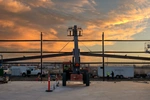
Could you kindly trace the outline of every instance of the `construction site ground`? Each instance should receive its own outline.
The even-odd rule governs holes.
[[[11,76],[10,79],[12,81],[40,81],[41,79],[37,76],[24,77],[20,76]],[[110,77],[108,81],[115,81],[113,80],[118,81],[150,81],[150,78],[139,78],[125,79],[116,79],[112,80]],[[90,78],[91,81],[103,81],[103,78]],[[47,75],[46,77],[42,77],[43,82],[44,81],[47,81],[48,79]],[[107,78],[104,79],[107,81]],[[60,77],[59,79],[61,79]]]
[[[57,86],[53,91],[54,92],[44,92],[46,91],[48,87],[47,85],[47,81],[11,81],[9,82],[4,84],[0,84],[0,100],[149,100],[150,96],[150,81],[103,81],[91,81],[91,82],[90,86],[86,86],[80,82],[67,82],[67,86],[65,87],[61,86],[61,80],[58,88]],[[55,83],[55,81],[51,81],[51,85],[52,87]]]

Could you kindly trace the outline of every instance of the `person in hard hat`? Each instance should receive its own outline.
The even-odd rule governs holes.
[[[114,72],[112,70],[111,76],[112,74],[112,79],[114,79]]]
[[[66,65],[64,66],[64,70],[68,70],[69,67]]]
[[[107,74],[107,80],[109,80],[110,73],[108,71]]]

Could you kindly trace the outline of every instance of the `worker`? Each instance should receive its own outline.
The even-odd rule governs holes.
[[[64,65],[64,70],[67,70],[67,65]]]
[[[114,79],[114,72],[112,70],[111,76],[112,74],[112,79]]]
[[[107,74],[107,80],[109,80],[110,73],[108,71]]]
[[[40,81],[41,80],[41,76],[40,73],[37,77],[37,81]]]
[[[64,70],[68,70],[69,68],[66,64],[64,67]]]

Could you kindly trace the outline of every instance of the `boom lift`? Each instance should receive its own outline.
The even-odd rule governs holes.
[[[68,28],[68,36],[73,36],[74,38],[74,47],[73,51],[72,64],[70,60],[70,62],[64,62],[63,65],[63,69],[62,84],[64,86],[66,86],[66,81],[70,80],[71,81],[83,81],[84,85],[85,83],[87,87],[88,86],[90,85],[90,82],[88,70],[82,69],[80,69],[80,49],[78,47],[78,36],[82,36],[82,29],[77,27],[75,24],[74,27],[72,27]]]

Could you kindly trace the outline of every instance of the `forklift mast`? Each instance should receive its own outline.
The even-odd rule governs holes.
[[[87,70],[80,70],[80,49],[78,47],[78,36],[82,36],[82,29],[77,27],[77,25],[73,25],[75,26],[73,27],[68,28],[68,36],[73,36],[74,40],[74,47],[73,51],[72,64],[71,62],[69,63],[63,63],[63,73],[62,78],[63,76],[62,81],[62,85],[65,86],[66,86],[66,81],[70,80],[71,81],[83,81],[83,84],[87,84],[85,85],[88,86],[90,85],[89,78],[89,74]],[[70,63],[70,69],[72,70],[69,70],[69,66],[68,66]]]
[[[69,36],[74,36],[74,43],[73,56],[72,60],[73,64],[73,73],[76,74],[78,73],[79,75],[80,71],[80,49],[78,47],[78,36],[82,36],[82,32],[81,34],[82,30],[82,29],[77,27],[77,25],[73,25],[75,26],[73,27],[68,28],[69,32]]]

